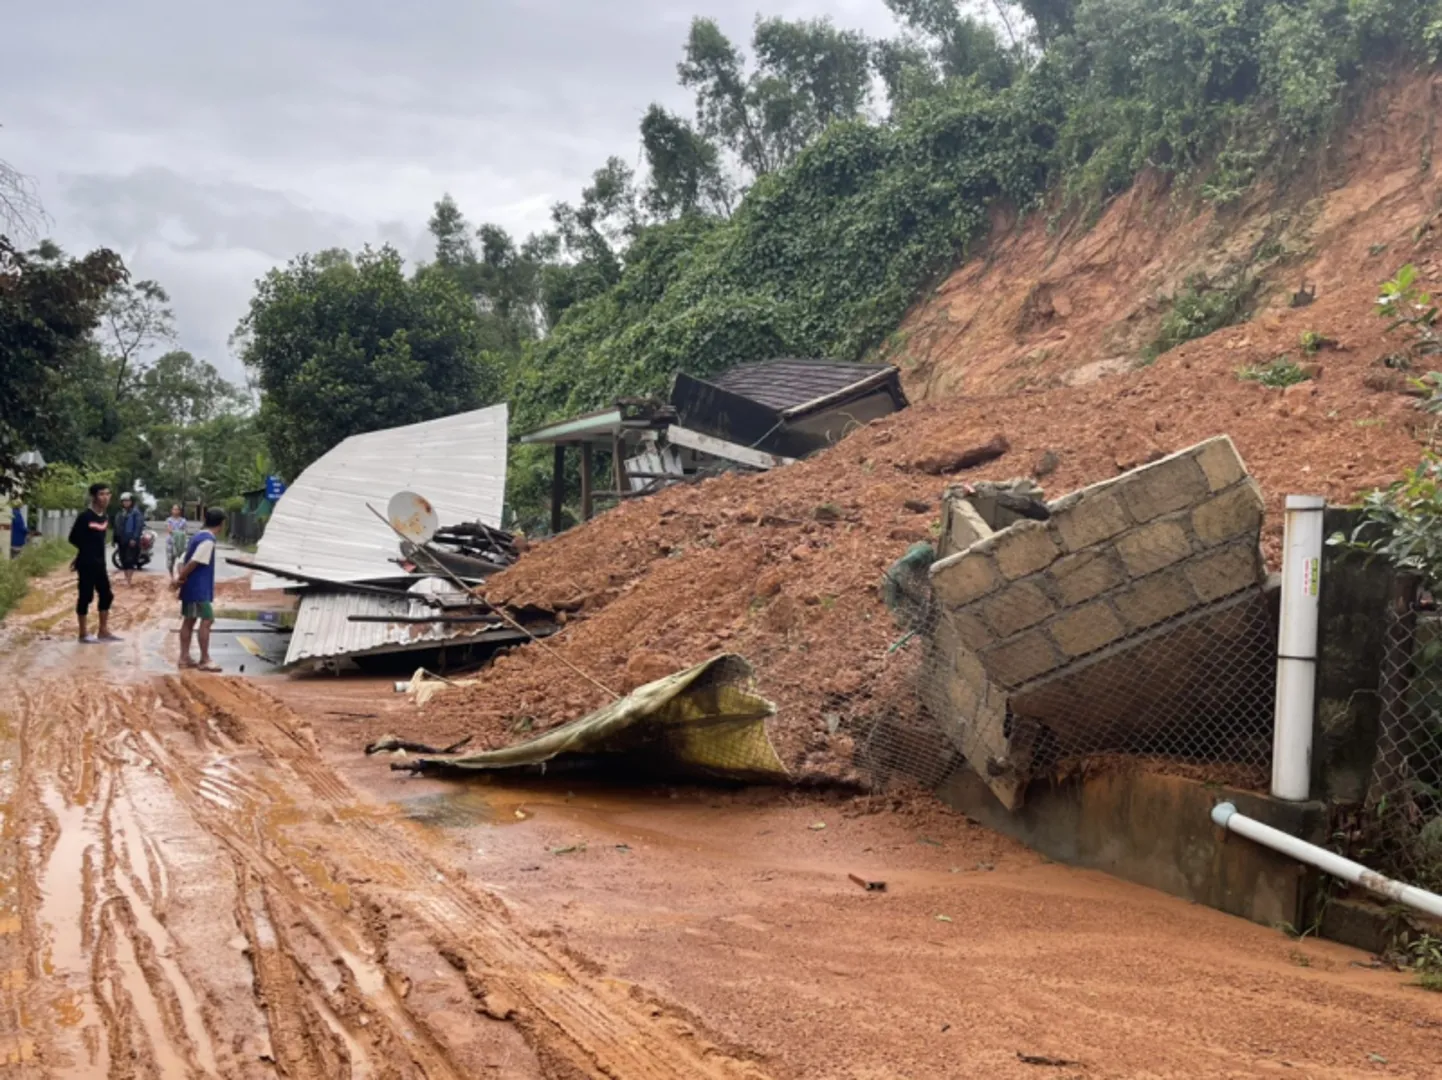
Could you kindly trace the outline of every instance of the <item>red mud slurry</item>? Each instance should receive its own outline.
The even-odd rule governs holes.
[[[413,779],[361,754],[363,714],[394,708],[375,682],[156,676],[144,654],[169,646],[164,597],[137,589],[122,616],[136,652],[70,669],[71,642],[23,632],[69,602],[62,590],[16,621],[3,668],[0,873],[0,1075],[24,1077],[394,1077],[829,1078],[1314,1076],[1436,1076],[1442,1068],[1442,1002],[1392,973],[1353,967],[1362,954],[1323,943],[1303,942],[1104,877],[1055,866],[925,799],[892,802],[786,791],[594,787],[558,778],[525,787]],[[1024,1063],[1019,1053],[1075,1063],[1055,1068]],[[887,882],[884,893],[861,890],[847,875]]]

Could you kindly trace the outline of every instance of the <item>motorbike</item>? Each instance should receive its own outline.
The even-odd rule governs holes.
[[[151,530],[147,529],[141,535],[137,560],[137,566],[142,569],[150,562],[153,556],[156,542],[156,534]],[[117,569],[123,569],[123,565],[120,546],[114,548],[112,555],[112,565]]]

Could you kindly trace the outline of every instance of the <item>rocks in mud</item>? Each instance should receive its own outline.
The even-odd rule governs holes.
[[[629,693],[639,687],[658,680],[682,670],[685,666],[675,657],[668,653],[643,649],[632,654],[627,660],[621,689],[623,693]]]
[[[479,1004],[480,1011],[485,1015],[497,1021],[510,1021],[516,1014],[519,1006],[503,991],[496,989],[492,989],[485,992],[481,998]]]
[[[1048,449],[1039,456],[1034,463],[1031,470],[1031,476],[1036,479],[1042,479],[1054,473],[1060,465],[1060,459],[1054,451]]]
[[[948,449],[921,456],[911,461],[910,468],[931,475],[944,475],[978,467],[1004,456],[1010,449],[1010,442],[1004,434],[998,433],[985,443],[960,449]]]

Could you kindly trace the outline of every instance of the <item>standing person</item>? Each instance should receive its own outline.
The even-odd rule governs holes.
[[[203,529],[190,540],[174,587],[178,592],[182,607],[179,668],[194,667],[205,672],[218,672],[222,669],[210,659],[209,648],[213,620],[214,568],[217,541],[215,531],[224,522],[224,513],[218,509],[205,510]],[[190,657],[190,644],[193,632],[198,639],[200,652],[199,663],[193,662]]]
[[[121,565],[127,586],[133,585],[133,574],[139,567],[140,544],[145,528],[144,514],[139,508],[130,492],[124,492],[121,497],[121,510],[115,522],[115,541],[120,553]]]
[[[106,535],[109,525],[107,512],[112,492],[107,484],[97,483],[89,487],[90,504],[77,516],[68,540],[78,551],[72,566],[78,574],[78,597],[76,609],[80,643],[87,644],[121,640],[109,632],[109,611],[114,600],[106,565]],[[90,603],[98,593],[99,636],[88,635],[87,622]]]
[[[18,506],[13,509],[12,515],[11,546],[11,556],[16,557],[27,542],[29,532],[24,511]]]
[[[171,582],[175,579],[175,563],[182,558],[187,546],[187,522],[180,504],[173,504],[170,516],[166,519],[167,537],[167,567]]]

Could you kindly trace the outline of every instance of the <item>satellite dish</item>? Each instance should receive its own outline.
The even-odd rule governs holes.
[[[419,494],[403,491],[394,495],[388,503],[387,516],[392,527],[401,535],[414,544],[423,545],[434,536],[439,527],[438,514],[430,502]]]

